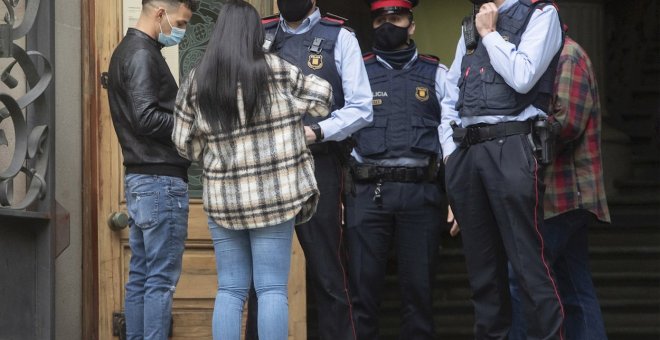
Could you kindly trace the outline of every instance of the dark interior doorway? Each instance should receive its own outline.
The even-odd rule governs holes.
[[[354,30],[363,53],[371,50],[372,42],[372,36],[371,19],[369,7],[364,0],[318,0],[317,4],[320,9],[322,14],[329,13],[335,14],[344,18],[348,19],[347,26]]]

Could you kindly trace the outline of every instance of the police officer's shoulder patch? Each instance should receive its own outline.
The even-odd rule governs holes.
[[[320,22],[328,26],[338,26],[347,30],[350,32],[354,32],[354,30],[348,26],[346,26],[348,19],[342,17],[331,13],[327,13],[322,17]]]
[[[422,61],[432,64],[436,65],[440,63],[440,59],[436,56],[427,54],[419,54],[419,59]]]
[[[320,23],[324,24],[327,26],[334,26],[339,27],[343,25],[343,24],[344,23],[339,20],[334,19],[326,17],[322,17]]]
[[[339,25],[344,25],[347,21],[348,23],[348,19],[332,13],[327,12],[322,18],[336,23]]]
[[[261,20],[262,25],[271,25],[274,23],[275,23],[279,22],[280,18],[279,12],[278,14],[276,14],[264,17]]]

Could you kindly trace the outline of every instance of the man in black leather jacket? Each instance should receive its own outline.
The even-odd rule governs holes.
[[[173,127],[173,111],[178,87],[161,53],[161,47],[177,45],[185,34],[185,29],[198,5],[196,0],[143,0],[142,12],[135,28],[131,28],[114,52],[110,62],[108,94],[113,123],[122,149],[125,170],[125,193],[130,219],[130,229],[129,240],[131,251],[129,279],[126,284],[125,305],[127,339],[167,339],[171,319],[172,297],[181,272],[182,256],[187,235],[188,205],[187,170],[191,162],[178,155],[171,139]]]

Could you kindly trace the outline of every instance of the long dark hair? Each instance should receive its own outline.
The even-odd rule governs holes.
[[[257,114],[263,110],[268,114],[271,102],[269,87],[272,71],[266,61],[262,47],[264,40],[264,33],[259,14],[253,6],[242,0],[229,0],[223,5],[204,55],[195,72],[198,103],[202,115],[215,131],[231,131],[235,126],[244,126],[240,119],[237,94],[239,83],[242,93],[243,105],[246,117],[245,124],[249,127]]]

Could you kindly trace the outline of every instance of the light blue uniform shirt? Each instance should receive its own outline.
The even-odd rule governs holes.
[[[352,155],[357,162],[372,164],[380,166],[399,167],[423,167],[428,165],[428,158],[426,159],[409,158],[403,157],[391,159],[371,159],[360,156],[354,148]],[[445,87],[446,83],[447,69],[445,65],[439,64],[435,80],[435,93],[440,104],[445,95]],[[388,62],[376,55],[376,60],[386,68],[392,70],[393,68]],[[415,53],[410,61],[403,66],[403,69],[409,69],[418,57],[418,52]],[[439,136],[441,136],[441,127],[439,124],[438,129]],[[437,150],[439,156],[441,159],[441,150]]]
[[[323,141],[340,141],[345,139],[353,133],[372,122],[372,93],[358,42],[354,34],[345,29],[341,29],[334,48],[335,62],[337,69],[342,80],[342,85],[345,103],[343,107],[331,113],[330,117],[319,123],[324,136]],[[283,31],[290,34],[305,34],[322,19],[318,7],[311,15],[304,19],[300,26],[294,29],[289,26],[284,19],[280,16],[280,26]]]
[[[519,93],[525,94],[529,92],[542,76],[561,47],[562,39],[562,30],[556,10],[553,6],[546,6],[541,10],[535,10],[517,48],[514,44],[505,41],[498,32],[492,32],[481,38],[481,42],[486,48],[494,70],[503,77],[506,83]],[[460,37],[456,51],[456,55],[447,75],[446,93],[442,103],[441,140],[444,158],[448,156],[458,147],[452,138],[453,132],[449,124],[453,121],[460,126],[465,127],[479,123],[493,124],[510,121],[523,121],[540,116],[546,116],[543,111],[531,105],[516,116],[480,116],[460,118],[455,108],[459,94],[458,81],[461,75],[461,63],[466,51],[463,35]],[[498,13],[503,13],[519,0],[507,0],[498,8]]]

